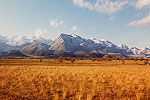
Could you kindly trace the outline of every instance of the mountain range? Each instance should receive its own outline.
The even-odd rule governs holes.
[[[28,57],[37,56],[43,56],[52,58],[53,57],[57,57],[61,55],[67,57],[104,57],[109,56],[114,57],[118,57],[118,55],[126,57],[150,57],[150,49],[146,47],[142,49],[139,49],[135,47],[129,47],[126,45],[120,44],[122,45],[117,45],[107,40],[102,39],[96,40],[98,39],[87,39],[79,36],[75,34],[68,35],[63,33],[58,38],[53,41],[50,39],[46,39],[41,37],[31,36],[20,36],[6,37],[0,36],[0,55],[1,57],[8,56],[20,56],[25,57],[30,56]]]

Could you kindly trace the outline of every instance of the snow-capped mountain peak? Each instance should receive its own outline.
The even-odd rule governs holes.
[[[129,50],[129,47],[128,46],[124,44],[122,44],[118,45],[119,48],[125,50]]]
[[[107,44],[105,43],[109,44],[113,44],[113,43],[105,39],[100,39],[98,40],[94,38],[91,39],[91,40],[98,44],[103,44],[103,43]]]
[[[36,38],[38,37],[35,36],[15,36],[11,37],[7,37],[6,41],[8,42],[6,43],[12,46],[19,46],[29,43],[43,43],[47,44],[53,41],[49,39],[45,39],[41,37]]]
[[[141,50],[150,50],[150,48],[145,47]]]
[[[100,39],[100,41],[108,42],[108,40],[104,39]]]
[[[75,33],[71,34],[71,36],[76,37],[80,37],[76,34]]]
[[[99,40],[94,38],[92,39],[88,39],[78,36],[80,35],[72,34],[70,35],[62,33],[55,41],[53,41],[49,39],[42,38],[41,36],[37,37],[38,36],[20,36],[6,37],[0,36],[1,45],[0,47],[0,51],[12,50],[17,48],[21,49],[27,46],[26,50],[31,50],[31,47],[33,50],[33,47],[36,48],[35,50],[37,50],[37,48],[42,49],[40,50],[45,50],[41,48],[46,48],[46,50],[50,50],[55,51],[62,51],[75,53],[76,52],[91,52],[93,51],[101,53],[107,53],[105,54],[112,53],[119,53],[125,55],[133,55],[146,57],[150,57],[150,49],[146,47],[142,49],[139,49],[135,47],[128,47],[128,46],[123,44],[119,45],[117,45],[107,40],[103,39],[99,39]]]

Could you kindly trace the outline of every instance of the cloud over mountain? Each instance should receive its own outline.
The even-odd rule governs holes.
[[[39,28],[39,30],[38,28],[35,32],[35,36],[38,38],[39,38],[48,30],[43,30]]]

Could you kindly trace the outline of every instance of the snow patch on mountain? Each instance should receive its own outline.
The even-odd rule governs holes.
[[[150,49],[146,47],[142,49],[139,49],[135,47],[128,47],[128,46],[123,44],[119,45],[117,45],[107,40],[103,39],[99,39],[99,40],[94,38],[92,39],[88,39],[78,36],[80,35],[74,34],[73,34],[70,35],[62,33],[57,39],[53,41],[49,39],[42,38],[41,36],[20,36],[6,37],[0,36],[0,51],[5,51],[11,49],[9,50],[16,49],[18,46],[19,48],[19,50],[25,47],[25,46],[27,47],[26,49],[27,51],[30,50],[32,51],[33,47],[36,48],[38,48],[34,50],[40,49],[45,51],[44,47],[45,48],[49,50],[68,52],[86,52],[107,54],[112,53],[120,53],[120,54],[128,56],[128,55],[132,56],[145,57],[150,57]]]
[[[29,43],[43,43],[48,44],[53,41],[49,39],[45,39],[41,37],[31,36],[15,36],[11,37],[7,37],[6,41],[8,42],[6,43],[12,46],[19,46]]]
[[[121,48],[119,49],[125,50],[129,52],[130,50],[128,46],[124,44],[120,44],[119,46],[118,44],[118,48]]]
[[[104,47],[111,47],[116,45],[114,44],[113,43],[109,41],[104,39],[100,39],[98,40],[94,38],[92,39],[91,39],[94,43],[98,44]]]

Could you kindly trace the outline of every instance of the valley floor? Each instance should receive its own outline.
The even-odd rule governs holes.
[[[11,59],[6,60],[2,59],[0,61],[0,100],[58,100],[150,100],[150,65],[143,65],[143,61],[125,61],[125,65],[120,61],[103,61],[81,60],[76,60],[73,64],[69,61],[65,61],[61,64],[56,60],[52,60],[44,59],[41,61],[38,59],[17,59],[19,60]]]

